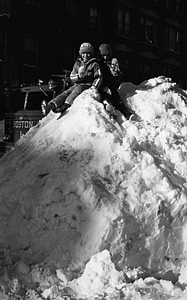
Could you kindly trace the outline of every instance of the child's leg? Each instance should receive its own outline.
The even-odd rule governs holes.
[[[61,107],[64,103],[66,99],[72,92],[76,87],[78,85],[74,85],[72,86],[67,90],[58,95],[54,98],[47,104],[49,104],[53,103],[56,107],[57,108]]]
[[[66,99],[66,103],[69,103],[67,104],[72,105],[76,97],[79,95],[85,90],[90,88],[90,85],[88,84],[81,84],[77,85],[71,93]]]

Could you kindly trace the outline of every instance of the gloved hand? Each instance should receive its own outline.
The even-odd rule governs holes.
[[[120,72],[119,66],[119,62],[117,58],[113,58],[111,61],[110,70],[113,76],[118,76],[118,75]]]
[[[93,85],[89,88],[92,90],[98,92],[98,90],[96,86]]]
[[[104,92],[110,95],[112,95],[111,91],[108,87],[104,87],[103,90]]]
[[[106,100],[104,100],[103,103],[105,109],[111,116],[116,117],[117,115],[115,108],[112,106],[114,105],[112,105]]]
[[[81,66],[78,71],[78,74],[79,78],[84,78],[86,74],[86,71],[84,66]]]

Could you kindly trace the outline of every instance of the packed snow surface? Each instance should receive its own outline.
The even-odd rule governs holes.
[[[78,298],[126,299],[139,300],[187,299],[187,158],[187,94],[168,78],[159,77],[148,80],[137,86],[130,83],[124,83],[120,86],[119,91],[122,101],[133,112],[129,120],[118,112],[117,118],[110,117],[99,100],[99,96],[91,89],[83,92],[75,101],[69,111],[62,116],[51,112],[17,142],[15,149],[4,155],[0,160],[0,261],[2,270],[13,270],[24,284],[34,290],[33,282],[39,283],[43,298],[63,300],[63,293]],[[42,267],[48,272],[44,283]]]

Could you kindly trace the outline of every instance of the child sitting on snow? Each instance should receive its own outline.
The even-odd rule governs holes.
[[[100,92],[103,99],[105,99],[124,115],[124,116],[129,117],[129,114],[126,107],[123,104],[121,100],[117,89],[118,89],[119,85],[123,82],[123,75],[119,68],[119,63],[117,59],[116,58],[112,58],[112,51],[110,45],[106,44],[101,44],[99,48],[98,55],[98,59],[101,69],[103,75],[103,79],[102,84],[100,88]]]
[[[73,69],[70,75],[70,78],[73,84],[70,88],[60,94],[50,101],[47,105],[46,110],[48,111],[53,110],[53,112],[63,112],[72,105],[76,97],[81,94],[85,90],[91,87],[97,90],[99,89],[102,81],[102,75],[101,70],[96,58],[94,56],[94,52],[93,47],[90,43],[84,42],[86,43],[81,44],[79,51],[79,55],[73,67]]]

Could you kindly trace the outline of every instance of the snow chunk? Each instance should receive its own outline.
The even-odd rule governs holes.
[[[78,295],[78,297],[91,297],[104,294],[102,293],[111,293],[115,288],[119,288],[123,282],[123,273],[116,270],[114,265],[111,260],[110,253],[106,250],[103,251],[92,256],[91,260],[87,264],[85,268],[84,272],[81,277],[70,282],[69,285]]]
[[[179,282],[179,283],[184,284],[187,286],[187,266],[182,266],[180,271]]]

